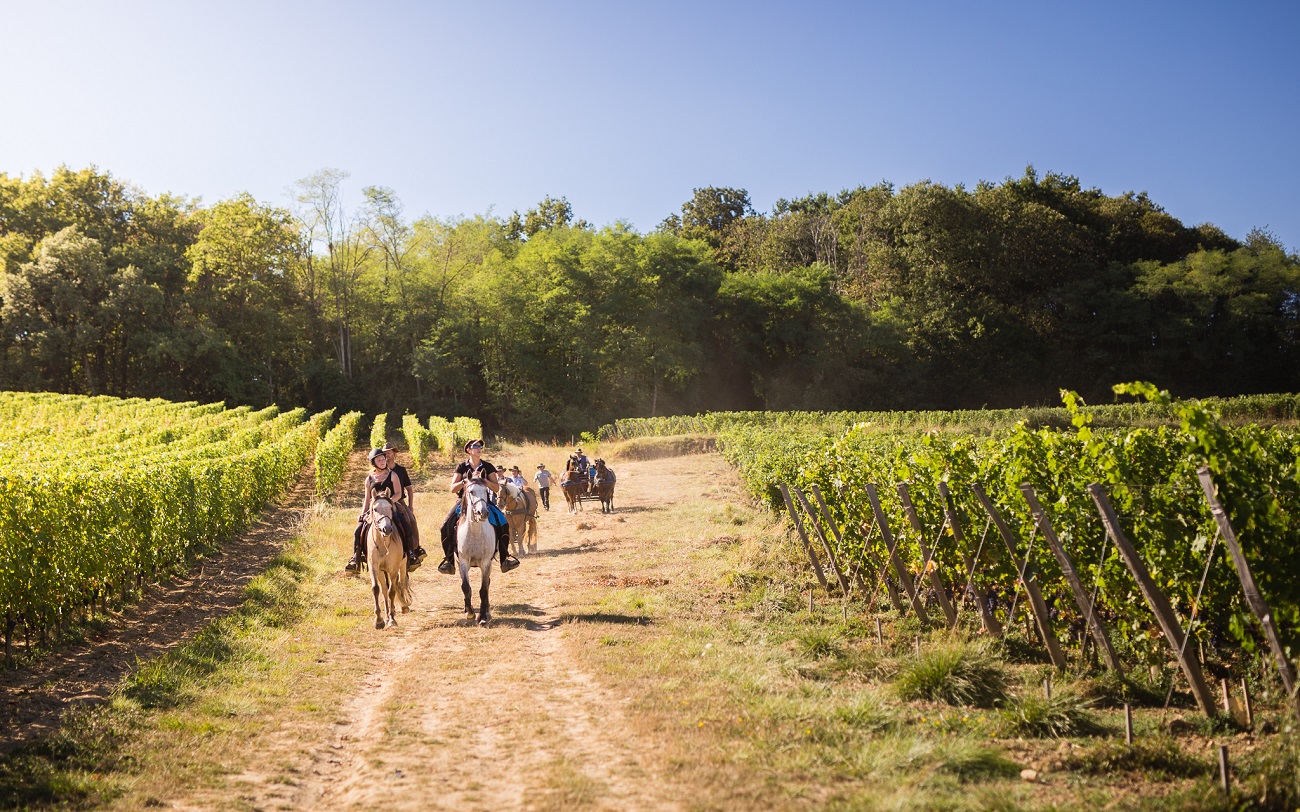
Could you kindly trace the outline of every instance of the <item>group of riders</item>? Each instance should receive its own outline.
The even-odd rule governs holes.
[[[413,511],[414,492],[408,470],[396,462],[396,447],[386,443],[382,448],[370,450],[368,459],[372,469],[365,479],[364,501],[354,534],[354,552],[344,569],[356,572],[365,561],[365,535],[373,500],[386,497],[395,507],[393,518],[406,555],[408,572],[419,568],[427,554],[420,544],[418,528]],[[491,491],[494,499],[501,489],[503,472],[482,458],[484,447],[483,439],[473,439],[465,444],[466,459],[458,464],[453,474],[449,489],[458,499],[439,528],[444,556],[437,568],[440,573],[453,575],[456,544],[456,526],[460,515],[462,490],[472,480],[481,480]],[[503,573],[515,569],[520,563],[510,552],[510,534],[507,517],[495,503],[491,503],[489,521],[495,532],[500,568]],[[549,510],[549,496],[552,474],[540,463],[534,479],[538,485],[542,504]],[[595,469],[580,447],[569,457],[566,469],[594,473]],[[512,470],[514,481],[522,486],[523,480],[517,467]]]

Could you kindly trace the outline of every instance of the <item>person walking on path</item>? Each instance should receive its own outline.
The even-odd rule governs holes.
[[[533,478],[537,484],[541,501],[545,509],[549,512],[549,497],[551,482],[553,478],[553,474],[547,470],[544,463],[537,464],[537,472]]]

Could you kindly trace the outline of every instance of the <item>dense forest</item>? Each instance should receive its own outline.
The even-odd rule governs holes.
[[[1105,195],[1069,176],[1034,172],[969,189],[922,182],[899,189],[883,184],[777,202],[770,213],[755,212],[745,189],[703,187],[648,235],[618,223],[599,229],[576,217],[566,198],[547,198],[523,214],[409,218],[392,189],[366,186],[356,207],[345,196],[346,173],[327,169],[297,183],[289,211],[243,195],[209,205],[168,195],[153,197],[103,171],[60,169],[51,176],[0,177],[0,388],[264,404],[481,416],[489,426],[539,436],[566,434],[620,417],[727,409],[856,409],[1009,406],[1053,402],[1062,386],[1103,402],[1115,381],[1145,379],[1185,396],[1300,390],[1300,259],[1261,230],[1239,242],[1212,225],[1185,226],[1144,194]]]

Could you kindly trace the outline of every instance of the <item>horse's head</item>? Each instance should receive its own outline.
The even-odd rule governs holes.
[[[525,507],[526,501],[523,488],[509,482],[501,486],[500,497],[505,508],[512,511],[521,509]]]
[[[380,533],[386,536],[390,535],[394,529],[394,522],[393,517],[394,509],[391,490],[385,489],[374,492],[370,511],[371,523],[378,529]]]
[[[486,521],[489,515],[488,498],[490,491],[489,487],[483,479],[475,477],[463,488],[462,495],[463,501],[462,518],[467,517],[469,521],[476,522]]]

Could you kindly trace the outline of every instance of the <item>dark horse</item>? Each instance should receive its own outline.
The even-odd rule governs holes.
[[[595,464],[595,477],[591,486],[591,491],[599,497],[603,513],[613,513],[613,500],[616,477],[613,471],[607,467],[603,459],[596,459]]]
[[[575,456],[571,455],[566,464],[566,468],[559,481],[559,485],[568,505],[569,513],[575,513],[580,509],[582,497],[586,496],[590,491],[591,482],[586,471],[578,464]]]

